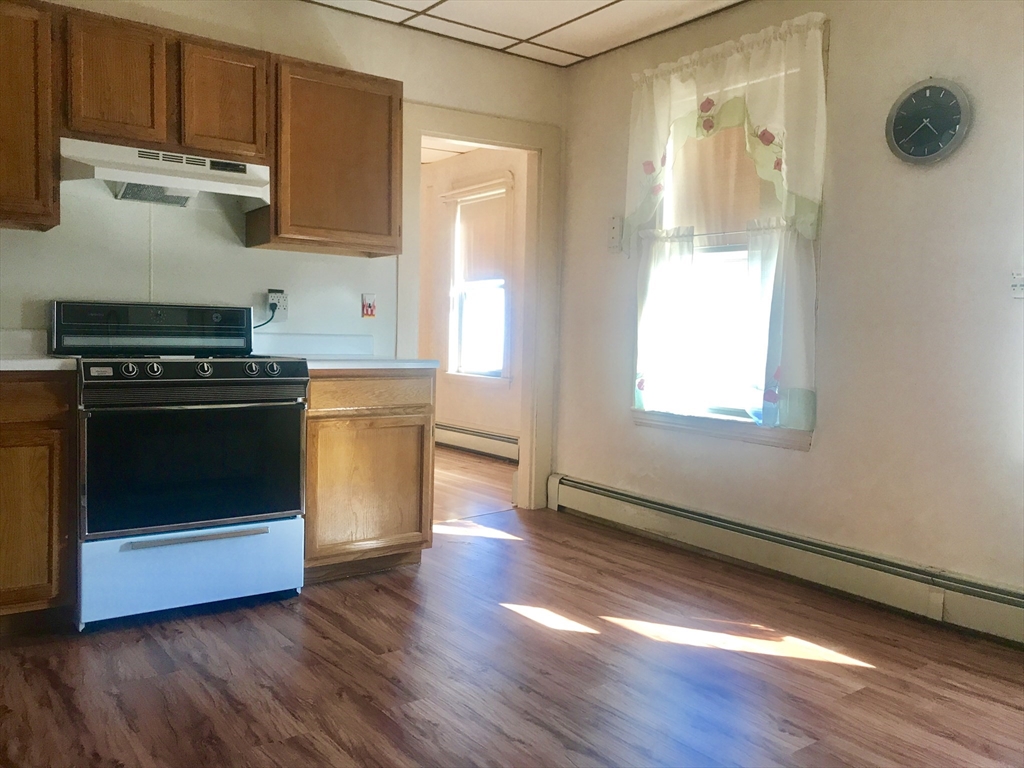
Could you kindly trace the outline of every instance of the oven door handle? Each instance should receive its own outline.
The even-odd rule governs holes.
[[[79,405],[81,417],[87,418],[94,413],[129,412],[164,411],[192,410],[229,409],[240,409],[274,407],[300,407],[304,410],[308,410],[308,405],[305,399],[298,400],[266,402],[236,403],[206,404],[163,405],[151,406],[93,406],[89,408]]]
[[[136,550],[201,542],[260,535],[269,533],[269,525],[260,527],[250,528],[186,536],[166,537],[155,539],[143,539],[127,542],[123,548],[130,550]]]

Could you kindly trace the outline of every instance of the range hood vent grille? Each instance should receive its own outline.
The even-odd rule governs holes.
[[[176,194],[164,187],[133,183],[125,183],[116,185],[115,198],[122,200],[130,200],[162,204],[185,208],[193,195]]]
[[[124,186],[116,196],[120,199],[131,199],[182,205],[188,202],[181,197],[194,197],[199,191],[250,199],[242,204],[270,203],[270,167],[258,164],[221,160],[153,149],[104,144],[62,137],[60,141],[61,151],[61,180],[99,179]],[[141,187],[149,187],[161,191],[143,191]]]

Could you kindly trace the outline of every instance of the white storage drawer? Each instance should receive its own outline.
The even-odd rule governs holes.
[[[94,621],[283,590],[300,589],[303,584],[303,560],[304,524],[301,516],[282,520],[85,542],[81,546],[80,569],[80,626]]]

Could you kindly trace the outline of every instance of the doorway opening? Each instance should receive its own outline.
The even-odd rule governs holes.
[[[495,511],[494,503],[510,507],[515,501],[524,396],[524,366],[525,268],[534,217],[530,216],[531,151],[424,134],[420,146],[420,214],[419,357],[439,360],[435,411],[439,506],[454,518]],[[460,495],[456,488],[457,481],[478,490]],[[476,454],[459,456],[452,449]]]

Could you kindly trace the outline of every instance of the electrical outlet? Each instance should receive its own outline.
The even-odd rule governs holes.
[[[376,316],[376,303],[375,294],[364,293],[362,296],[362,317],[367,318],[372,318]]]
[[[278,322],[287,320],[288,312],[288,297],[283,289],[268,289],[267,296],[268,312],[270,311],[269,306],[272,303],[276,303],[277,307],[274,313],[273,322]]]
[[[1024,299],[1024,273],[1020,272],[1011,272],[1011,292],[1013,297],[1019,299]]]

